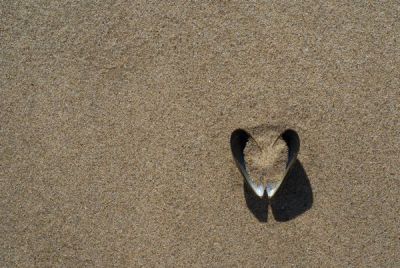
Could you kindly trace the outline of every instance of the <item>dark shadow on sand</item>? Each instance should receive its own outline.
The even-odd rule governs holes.
[[[247,183],[245,179],[244,180],[243,186],[244,190],[244,194],[247,206],[254,216],[261,222],[267,222],[268,218],[268,198],[265,196],[261,198],[254,194],[254,193],[250,187]]]
[[[283,222],[293,219],[302,214],[311,208],[313,203],[313,195],[311,185],[307,175],[300,161],[296,160],[279,189],[272,199],[268,200],[266,197],[260,198],[255,195],[244,180],[244,194],[248,208],[257,219],[261,222],[267,222],[268,216],[268,205],[270,204],[272,209],[272,213],[276,221]]]
[[[313,195],[311,185],[308,177],[301,163],[297,160],[294,164],[286,178],[276,194],[270,201],[270,202],[275,220],[280,221],[288,221],[302,214],[311,208],[313,203]]]

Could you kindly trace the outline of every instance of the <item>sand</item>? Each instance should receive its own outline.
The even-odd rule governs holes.
[[[282,138],[278,137],[279,138],[270,140],[270,144],[265,148],[260,148],[258,144],[253,139],[249,139],[244,149],[244,153],[246,164],[246,166],[251,178],[257,183],[260,183],[264,185],[268,182],[273,184],[277,183],[283,179],[286,173],[286,169],[288,161],[288,148],[286,142]]]
[[[399,2],[394,1],[358,3],[333,1],[198,2],[100,1],[2,1],[0,9],[0,266],[77,267],[105,266],[154,267],[271,267],[275,266],[332,267],[354,266],[397,267],[400,261],[399,217],[400,211],[400,44]],[[269,204],[259,202],[243,187],[243,179],[232,158],[229,141],[232,131],[238,128],[274,124],[279,121],[289,124],[298,132],[301,142],[299,160],[280,195]]]

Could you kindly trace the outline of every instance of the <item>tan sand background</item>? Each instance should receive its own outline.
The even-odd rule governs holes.
[[[345,266],[398,267],[400,260],[400,179],[400,3],[396,1],[320,1],[266,1],[260,2],[212,1],[179,2],[151,1],[6,1],[0,3],[0,261],[2,267],[158,266],[263,267],[278,266]],[[275,220],[270,210],[267,221],[260,221],[247,206],[241,176],[232,159],[229,143],[230,133],[238,127],[250,127],[281,122],[296,126],[302,142],[299,158],[312,187],[312,207],[288,221]]]

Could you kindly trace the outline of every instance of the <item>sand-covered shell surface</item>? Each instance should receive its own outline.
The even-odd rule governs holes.
[[[270,126],[265,125],[247,129],[238,129],[233,132],[231,136],[231,146],[233,157],[240,171],[249,185],[257,196],[262,197],[266,191],[269,198],[273,197],[279,188],[296,159],[299,150],[300,144],[299,138],[297,134],[294,130],[285,128],[284,126]]]

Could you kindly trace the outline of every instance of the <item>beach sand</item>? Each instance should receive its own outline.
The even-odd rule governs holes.
[[[400,4],[394,1],[353,3],[334,1],[314,2],[268,1],[261,3],[242,3],[227,1],[165,3],[110,1],[2,1],[0,8],[0,266],[77,267],[99,266],[226,267],[316,266],[333,267],[353,266],[396,267],[400,262],[400,164]],[[243,184],[243,179],[232,158],[229,139],[235,129],[280,123],[291,125],[299,134],[301,145],[296,166],[275,200],[257,199]]]
[[[264,186],[268,182],[272,183],[279,182],[285,177],[286,172],[286,168],[288,164],[288,148],[286,143],[283,139],[278,137],[272,140],[269,140],[270,142],[266,148],[260,148],[258,144],[253,140],[249,139],[244,150],[244,155],[247,167],[249,174],[255,183],[262,183]]]

